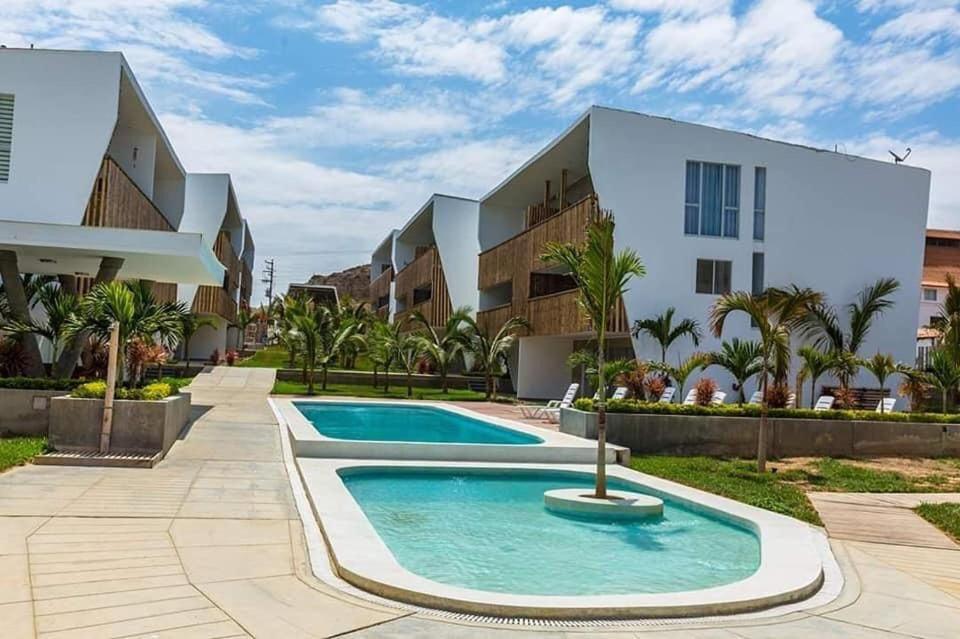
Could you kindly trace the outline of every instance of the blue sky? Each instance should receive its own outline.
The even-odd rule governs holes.
[[[232,172],[245,215],[252,221],[259,259],[275,257],[281,284],[363,262],[390,228],[400,225],[434,191],[475,197],[484,193],[593,103],[630,109],[885,159],[889,150],[914,149],[909,162],[933,170],[930,226],[960,228],[960,0],[613,0],[586,2],[338,0],[334,2],[234,0],[4,0],[0,5],[0,44],[124,51],[188,170]]]

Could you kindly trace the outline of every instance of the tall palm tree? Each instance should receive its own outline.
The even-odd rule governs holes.
[[[450,366],[462,351],[464,346],[463,331],[465,324],[465,318],[470,316],[471,311],[470,307],[462,307],[455,310],[446,321],[441,332],[438,332],[425,315],[419,310],[414,311],[407,320],[414,324],[419,324],[423,330],[425,339],[423,355],[434,365],[441,379],[442,393],[448,394],[448,374]]]
[[[591,221],[586,230],[586,237],[583,244],[568,244],[548,243],[541,258],[545,262],[566,268],[579,288],[578,303],[582,313],[592,322],[597,348],[597,360],[599,400],[596,405],[598,414],[598,442],[595,498],[606,499],[605,445],[606,433],[606,404],[607,384],[604,361],[606,348],[606,334],[608,320],[613,317],[618,303],[626,292],[631,278],[645,276],[645,268],[638,254],[630,248],[615,252],[614,239],[615,221],[610,211],[600,211],[595,220]]]
[[[872,373],[878,381],[882,395],[885,383],[887,378],[901,370],[890,354],[883,354],[878,352],[872,357],[861,362],[862,366]],[[880,413],[884,412],[883,403],[881,400],[880,405]]]
[[[757,456],[758,472],[762,473],[766,471],[768,411],[767,392],[769,379],[772,375],[775,382],[782,383],[786,380],[789,370],[791,352],[790,343],[792,331],[800,327],[809,314],[810,308],[822,303],[822,295],[808,288],[803,289],[793,286],[787,289],[771,288],[757,295],[741,291],[724,294],[715,302],[710,311],[710,323],[713,334],[717,337],[721,336],[726,319],[735,312],[741,312],[749,316],[759,332],[762,350],[761,385],[761,418],[758,436],[758,449]]]
[[[429,340],[418,334],[408,332],[401,336],[396,345],[396,352],[397,360],[404,370],[406,377],[407,397],[412,397],[412,376],[425,353]]]
[[[389,322],[380,320],[373,324],[369,333],[366,338],[367,343],[368,355],[373,362],[382,366],[384,373],[384,392],[388,394],[390,385],[390,370],[397,358],[404,333],[404,326],[400,321]],[[376,385],[376,375],[373,381]]]
[[[318,365],[321,370],[321,389],[326,391],[329,367],[341,353],[344,346],[354,335],[356,328],[353,324],[339,322],[336,313],[324,304],[319,304],[308,300],[302,307],[298,307],[296,311],[288,313],[287,319],[302,341],[304,366],[306,367],[307,395],[313,395],[315,390],[315,372]]]
[[[811,385],[810,408],[814,408],[817,397],[816,392],[816,387],[818,379],[828,372],[834,369],[836,359],[833,354],[822,351],[815,347],[806,345],[799,348],[797,352],[801,362],[801,367],[800,372],[801,380],[810,379]]]
[[[216,328],[216,322],[210,317],[204,316],[186,309],[185,305],[181,310],[180,318],[182,342],[184,358],[184,370],[189,373],[190,365],[190,343],[192,339],[201,328],[206,327]]]
[[[699,345],[702,336],[698,321],[688,318],[680,320],[675,326],[672,320],[676,312],[675,307],[670,307],[663,313],[654,317],[636,321],[632,330],[632,334],[636,338],[645,333],[659,343],[661,351],[661,363],[666,363],[667,352],[672,344],[684,336],[690,337],[695,347]]]
[[[245,332],[248,326],[255,322],[255,318],[254,313],[247,304],[243,303],[238,308],[235,319],[230,325],[238,329],[238,333],[236,347],[240,349],[244,348]]]
[[[722,342],[720,351],[709,353],[705,356],[706,367],[713,365],[726,369],[736,381],[738,393],[738,404],[742,405],[746,400],[744,390],[744,386],[748,380],[761,372],[762,347],[757,341],[734,339]]]
[[[932,385],[941,391],[941,403],[942,413],[947,414],[947,401],[949,393],[957,389],[960,384],[960,368],[947,349],[936,348],[932,351],[929,363],[928,378]]]
[[[485,396],[487,400],[496,398],[496,377],[505,370],[508,354],[516,342],[518,331],[529,327],[527,320],[519,316],[510,318],[492,335],[484,328],[479,325],[474,318],[468,316],[463,320],[467,327],[463,337],[466,349],[473,355],[475,367],[482,371],[485,381]]]

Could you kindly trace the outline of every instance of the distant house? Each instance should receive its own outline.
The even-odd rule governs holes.
[[[940,336],[939,332],[930,326],[942,315],[942,306],[948,290],[947,276],[951,275],[960,282],[960,230],[928,229],[926,233],[920,303],[919,310],[917,340],[917,357],[919,362],[925,362],[929,352]]]
[[[288,288],[287,295],[294,297],[307,296],[317,303],[335,306],[339,305],[339,295],[336,287],[331,285],[327,285],[303,283],[291,283]]]

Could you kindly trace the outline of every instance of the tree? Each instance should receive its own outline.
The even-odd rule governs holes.
[[[900,364],[898,370],[902,377],[899,392],[910,399],[910,412],[916,412],[922,411],[928,391],[931,385],[930,376],[924,371],[911,366]]]
[[[56,286],[44,286],[35,293],[37,301],[44,309],[45,321],[39,321],[31,317],[26,321],[21,321],[14,319],[5,322],[3,328],[12,335],[18,338],[25,334],[30,334],[46,338],[51,342],[54,362],[58,358],[63,346],[63,338],[65,329],[69,320],[79,310],[79,297],[64,291]]]
[[[206,327],[216,328],[216,323],[213,318],[200,315],[187,309],[184,306],[180,308],[180,315],[179,319],[181,326],[181,333],[184,358],[184,363],[185,371],[189,372],[190,362],[190,343],[192,339],[201,328]]]
[[[947,274],[945,279],[947,284],[947,293],[940,307],[938,316],[931,321],[930,327],[940,332],[939,344],[955,362],[960,362],[960,288],[952,274]]]
[[[748,380],[761,372],[762,367],[761,358],[763,353],[760,345],[757,341],[734,339],[722,342],[720,351],[710,353],[705,356],[705,367],[716,365],[727,370],[736,381],[738,393],[738,404],[742,405],[746,400],[744,390],[744,386]]]
[[[655,362],[651,364],[651,369],[660,371],[674,381],[680,401],[682,401],[684,388],[686,381],[693,373],[702,368],[707,364],[707,356],[702,353],[694,353],[684,360],[678,360],[677,366]]]
[[[465,347],[474,357],[474,366],[483,372],[485,383],[485,396],[487,400],[496,398],[496,378],[506,368],[507,356],[517,340],[517,332],[530,326],[524,318],[518,316],[510,318],[491,336],[487,329],[479,325],[474,318],[468,316],[464,321],[467,325],[467,329],[463,335]]]
[[[286,319],[302,340],[303,348],[303,360],[306,372],[307,394],[312,396],[315,391],[315,372],[318,365],[321,369],[321,389],[326,391],[329,366],[340,354],[344,345],[355,334],[355,325],[339,322],[336,314],[326,305],[308,301],[293,312],[288,313]]]
[[[404,370],[406,375],[407,397],[412,397],[412,376],[425,353],[429,340],[420,335],[413,333],[407,333],[402,335],[396,344],[396,351],[397,359]]]
[[[241,304],[237,311],[235,319],[230,325],[238,329],[237,348],[241,349],[244,347],[245,333],[248,326],[256,321],[254,314],[246,304]]]
[[[419,324],[424,332],[424,355],[435,367],[441,379],[442,394],[448,394],[448,382],[447,378],[450,366],[464,347],[463,332],[466,318],[470,316],[471,309],[467,307],[462,307],[455,310],[447,320],[441,332],[437,330],[420,310],[413,311],[408,320],[415,324]]]
[[[947,404],[948,394],[957,388],[960,383],[960,368],[947,349],[937,348],[932,351],[929,363],[928,377],[930,381],[941,393],[941,405],[942,413],[947,413]]]
[[[670,307],[663,313],[655,317],[636,321],[632,331],[633,337],[638,338],[643,332],[658,342],[661,350],[661,363],[665,364],[667,352],[672,344],[684,336],[689,336],[695,347],[699,346],[702,335],[699,325],[696,320],[688,318],[682,320],[674,326],[673,319],[676,311],[675,307]]]
[[[809,315],[811,307],[822,303],[822,295],[808,288],[803,289],[793,286],[787,289],[770,288],[759,295],[738,291],[723,295],[715,302],[710,311],[710,323],[713,334],[717,337],[721,336],[726,319],[736,311],[748,315],[759,332],[762,351],[761,384],[761,418],[758,436],[758,449],[757,456],[758,472],[762,473],[766,471],[768,411],[767,393],[769,377],[772,375],[776,383],[784,383],[788,375],[791,355],[790,341],[792,331],[800,327]]]
[[[153,343],[158,340],[164,345],[175,345],[183,336],[183,316],[185,312],[182,305],[174,303],[161,303],[156,301],[148,285],[141,281],[129,282],[114,281],[96,285],[80,302],[78,311],[71,316],[64,328],[64,337],[71,338],[86,332],[102,342],[108,341],[113,323],[119,324],[120,346],[118,365],[121,371],[125,369],[127,351],[138,342]],[[128,384],[136,384],[138,380],[136,371],[129,371]]]
[[[872,357],[861,362],[863,367],[870,371],[877,378],[881,391],[882,396],[885,382],[888,378],[899,371],[899,367],[890,354],[882,354],[878,352]],[[881,400],[880,405],[880,413],[884,411],[883,403]]]
[[[598,391],[600,396],[596,404],[598,419],[597,438],[598,442],[595,498],[606,499],[606,486],[605,458],[607,381],[604,374],[607,324],[614,315],[617,305],[627,291],[630,278],[645,276],[645,268],[638,254],[630,248],[615,252],[614,241],[615,222],[610,211],[600,211],[596,218],[587,225],[585,242],[581,244],[548,243],[541,258],[544,262],[562,267],[568,271],[578,287],[578,304],[584,316],[590,320],[594,331],[597,349]]]
[[[572,353],[567,359],[567,364],[572,370],[582,366],[588,382],[592,387],[597,388],[599,376],[596,350],[591,349],[582,349]],[[604,361],[604,379],[614,381],[636,370],[637,364],[635,360],[618,359]]]
[[[810,408],[814,408],[817,398],[816,391],[816,387],[818,379],[828,372],[834,369],[835,363],[835,358],[832,354],[823,352],[815,347],[809,345],[805,345],[798,349],[798,355],[801,361],[801,379],[810,379],[811,387]]]
[[[403,325],[399,322],[389,322],[380,320],[373,324],[366,339],[369,359],[377,365],[382,366],[384,373],[384,392],[389,393],[390,377],[390,369],[397,358],[403,335]],[[376,376],[374,376],[374,383],[376,386]]]

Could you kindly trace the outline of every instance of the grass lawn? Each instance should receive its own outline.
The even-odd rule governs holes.
[[[768,462],[768,468],[778,470],[759,476],[755,471],[755,462],[748,460],[736,460],[701,457],[644,456],[632,458],[631,464],[634,469],[816,524],[820,523],[818,515],[806,496],[806,492],[952,492],[960,485],[960,464],[955,460],[844,460],[828,458],[800,458]]]
[[[349,396],[367,398],[407,399],[407,390],[400,377],[392,379],[389,393],[385,393],[382,388],[374,388],[370,385],[329,384],[326,391],[321,392],[319,382],[315,385],[315,395],[320,396]],[[446,395],[439,389],[414,387],[412,399],[429,400],[484,401],[484,393],[463,389],[450,389]],[[300,395],[306,395],[307,385],[299,382],[281,381],[277,380],[273,389],[274,394],[285,395],[289,394]]]
[[[943,531],[954,539],[960,542],[960,504],[956,503],[928,504],[920,504],[915,510],[919,515]]]
[[[9,438],[0,438],[0,472],[24,463],[43,452],[46,446],[47,441],[45,437],[13,437]]]
[[[282,368],[289,368],[289,356],[285,348],[276,345],[266,347],[258,351],[250,358],[237,362],[236,366],[245,367]],[[372,365],[362,353],[357,359],[355,370],[362,371],[372,371]],[[298,357],[295,361],[293,368],[299,368],[302,363],[302,359]]]

